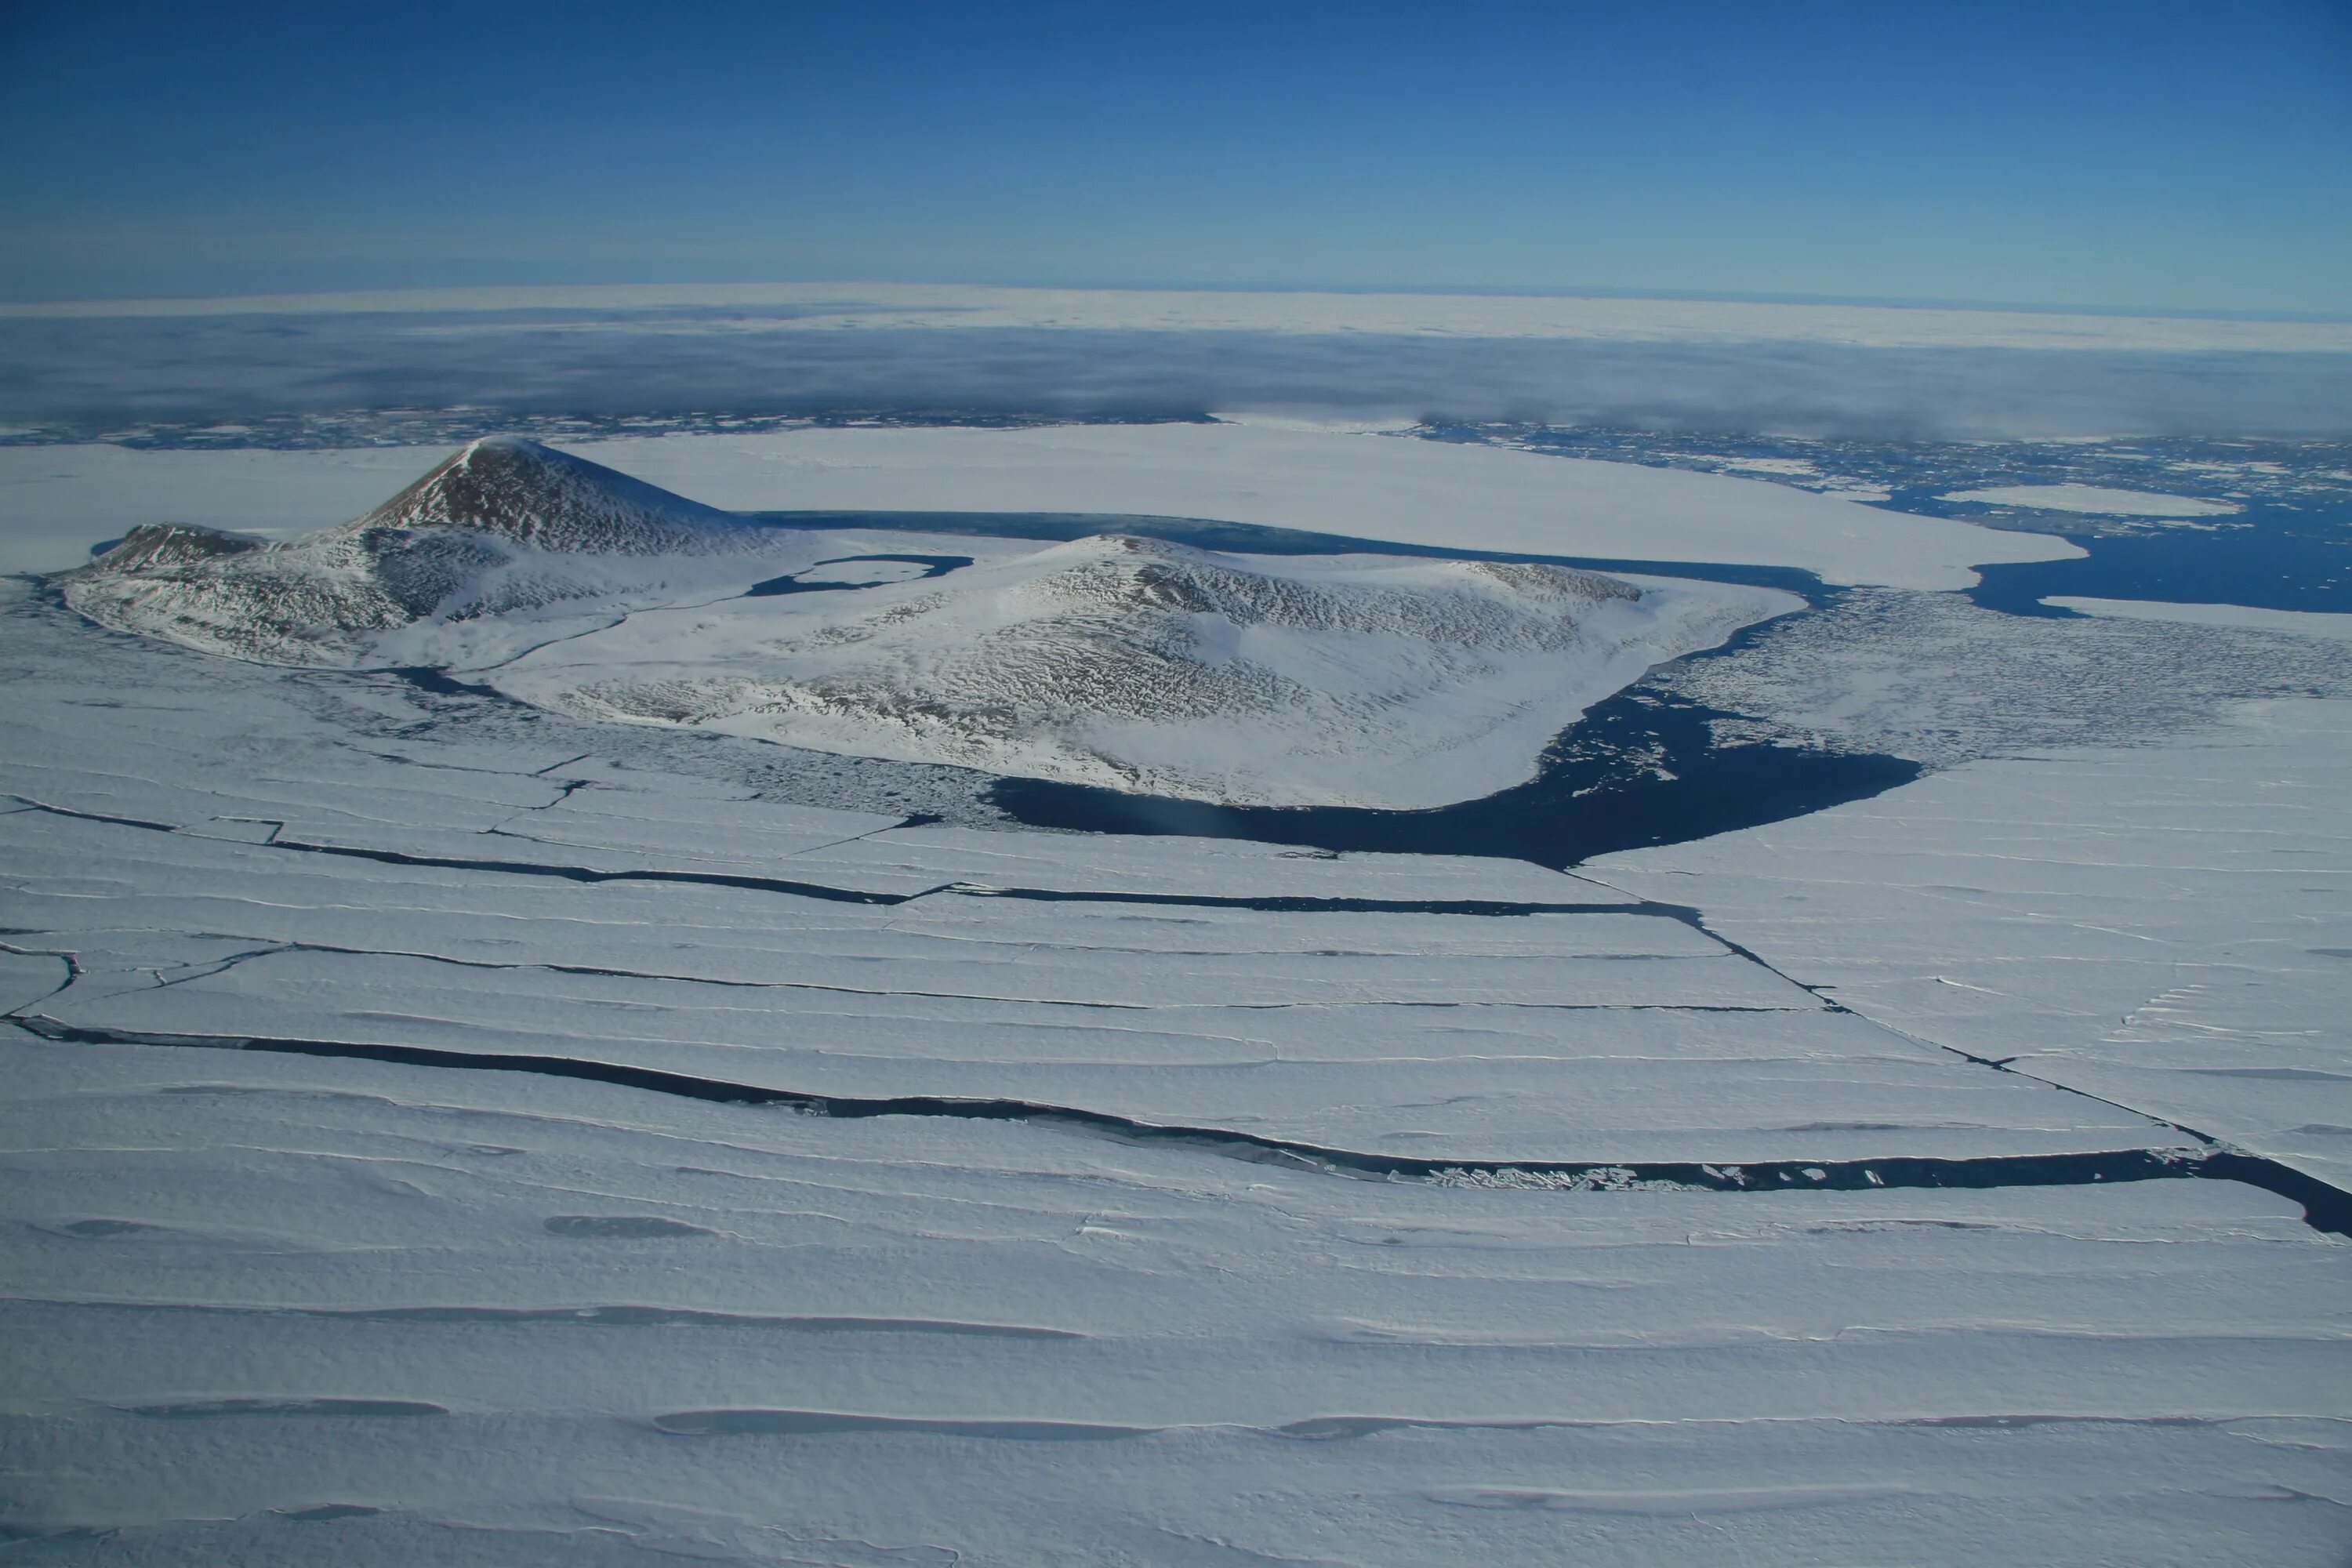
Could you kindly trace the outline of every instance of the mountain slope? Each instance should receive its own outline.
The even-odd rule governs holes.
[[[1530,776],[1546,744],[1585,709],[1663,659],[1714,644],[1738,626],[1797,606],[1792,596],[1707,584],[1634,584],[1553,565],[1341,557],[1276,559],[1223,555],[1154,540],[1110,534],[1059,544],[929,582],[648,613],[519,658],[489,678],[512,696],[586,716],[705,727],[845,753],[889,756],[1193,797],[1272,804],[1436,805],[1488,793]]]
[[[159,636],[211,652],[276,663],[335,666],[367,661],[377,635],[433,616],[466,620],[609,592],[612,575],[580,558],[706,553],[746,548],[760,533],[728,514],[532,441],[491,437],[470,444],[381,506],[352,521],[273,543],[180,524],[143,524],[88,566],[59,576],[60,588],[71,607],[107,626]]]
[[[549,552],[646,554],[698,549],[741,530],[740,520],[615,470],[527,439],[494,437],[474,442],[352,525],[357,528],[459,531],[490,535]]]
[[[463,672],[519,700],[593,719],[699,727],[818,749],[1231,802],[1423,806],[1475,797],[1528,778],[1548,744],[1586,709],[1663,660],[1714,644],[1740,626],[1797,607],[1793,596],[1713,584],[1627,581],[1560,566],[1379,556],[1255,558],[1116,533],[1041,547],[1030,541],[955,542],[962,555],[906,555],[909,535],[766,529],[532,442],[477,441],[358,520],[275,543],[170,523],[138,527],[99,560],[58,580],[68,605],[100,623],[253,661],[321,667],[427,667]]]

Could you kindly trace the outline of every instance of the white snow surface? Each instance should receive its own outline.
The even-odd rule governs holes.
[[[2160,519],[2189,519],[2235,514],[2243,509],[2234,502],[2153,492],[2068,483],[1985,488],[1948,493],[1944,500],[2073,513]]]
[[[89,566],[59,578],[67,604],[104,625],[278,665],[457,669],[524,700],[593,719],[687,725],[827,751],[1228,802],[1422,808],[1484,795],[1532,777],[1545,747],[1589,707],[1663,661],[1716,644],[1741,626],[1803,607],[1789,593],[1694,582],[1624,579],[1546,564],[1366,556],[1279,559],[1224,555],[1144,537],[1113,534],[1054,544],[990,540],[976,556],[908,553],[961,542],[885,536],[878,555],[848,531],[763,528],[533,442],[477,441],[353,522],[272,542],[182,527],[141,527]]]
[[[1972,586],[1975,564],[2067,558],[2083,553],[2067,541],[1892,512],[1767,481],[1390,436],[1221,424],[1066,426],[1003,431],[940,428],[807,430],[760,436],[680,436],[583,444],[583,455],[735,510],[828,509],[1136,513],[1221,520],[1452,549],[1663,562],[1713,562],[1801,567],[1831,582],[1939,589]]]
[[[1665,659],[1717,643],[1740,626],[1802,607],[1794,595],[1691,581],[1612,578],[1553,567],[1371,557],[1274,558],[1223,555],[1129,535],[1034,548],[934,581],[638,608],[608,626],[560,637],[496,665],[483,679],[518,699],[591,718],[683,724],[854,755],[878,755],[1172,795],[1254,804],[1424,807],[1482,796],[1532,777],[1542,751],[1587,708]],[[413,661],[462,667],[436,623],[396,635]],[[453,628],[469,643],[478,624]]]
[[[2285,610],[2223,604],[2179,603],[2119,600],[2081,596],[2058,595],[2042,598],[2042,604],[2092,616],[2269,631],[2334,640],[2352,640],[2352,614]]]
[[[467,626],[469,642],[494,641],[521,620],[577,612],[583,602],[657,603],[682,581],[708,589],[713,579],[756,582],[768,568],[739,564],[763,551],[805,562],[809,540],[777,533],[532,441],[493,438],[473,442],[357,520],[275,541],[173,523],[139,525],[87,566],[58,578],[67,603],[109,626],[158,635],[206,651],[282,664],[331,666],[383,661],[379,649],[422,621]]]
[[[2352,1185],[2342,1018],[2352,994],[2342,779],[2352,774],[2352,703],[2265,701],[2190,738],[1979,761],[1829,813],[1577,868],[1160,837],[992,831],[772,797],[750,742],[424,693],[385,675],[269,667],[108,633],[0,583],[0,1393],[10,1558],[29,1563],[966,1565],[1559,1564],[2342,1565],[2352,1419],[2341,1376],[2352,1250],[2268,1190],[2189,1173],[2206,1134]],[[596,619],[551,602],[468,646],[479,663],[560,666],[530,641],[687,610],[688,589],[839,625],[842,603],[1035,572],[1027,544],[846,535],[848,544],[976,556],[931,583],[739,601],[748,558],[568,554],[590,588],[658,587]],[[2184,1178],[2079,1185],[1699,1191],[1633,1168],[2074,1155],[2147,1152]],[[808,1114],[517,1068],[634,1069],[959,1114]],[[219,473],[377,477],[325,516],[356,515],[423,466],[413,454],[286,457]],[[774,447],[723,447],[701,501],[778,506]],[[1433,1180],[1377,1179],[1233,1135],[1437,1163]],[[236,1049],[248,1040],[437,1054],[440,1065]],[[1328,591],[1369,567],[1274,563]],[[92,523],[125,494],[56,483]],[[812,534],[761,570],[849,551]],[[999,1118],[1006,1100],[1076,1113]]]
[[[410,482],[445,453],[416,447],[375,447],[325,451],[224,450],[163,451],[90,444],[0,447],[0,573],[50,573],[84,564],[93,548],[144,524],[176,522],[275,538],[306,531],[363,513]]]
[[[2063,540],[1895,513],[1770,482],[1375,434],[1223,424],[987,430],[932,428],[804,430],[761,436],[645,437],[577,444],[575,453],[708,505],[735,510],[897,510],[1150,514],[1244,522],[1451,549],[1672,562],[1721,562],[1801,567],[1832,581],[1944,588],[1970,586],[1975,564],[2073,557],[2082,552]],[[57,571],[77,563],[90,546],[142,524],[173,521],[278,537],[364,513],[442,456],[438,449],[373,448],[352,451],[142,451],[95,445],[0,447],[0,570]]]
[[[2325,1120],[2326,1042],[2273,1039],[2285,986],[2340,994],[2286,949],[2328,945],[2326,782],[2341,764],[2341,715],[2281,703],[2202,749],[2007,763],[1907,787],[1751,872],[1779,828],[1622,858],[1597,880],[1506,861],[1300,853],[1276,846],[898,826],[599,753],[614,731],[554,716],[485,729],[394,682],[222,661],[86,626],[0,588],[9,750],[0,757],[1,1000],[68,1041],[0,1026],[0,1443],[11,1456],[12,1555],[70,1563],[2273,1563],[2333,1568],[2352,1424],[2339,1384],[2348,1252],[2273,1194],[2234,1183],[1721,1193],[1500,1173],[1404,1183],[1034,1121],[800,1115],[558,1077],[221,1049],[253,1037],[622,1065],[836,1095],[1022,1099],[1168,1125],[1446,1159],[1757,1162],[2192,1149],[2189,1138],[2125,1105],[2156,1083],[2111,1064],[2093,1100],[2035,1080],[2091,1061],[2105,996],[2173,988],[2135,1027],[2184,1031],[2154,1056],[2299,1077],[2164,1073],[2168,1112],[2238,1130],[2291,1092]],[[1957,986],[1856,983],[1925,939]],[[2023,1071],[1994,1072],[1939,1045],[2036,1040]],[[2267,1004],[2214,984],[2253,963],[2278,978]],[[1414,899],[1522,900],[1549,912],[1412,908]],[[2054,989],[2029,1018],[2004,968]],[[2098,838],[2110,871],[2053,862]],[[1652,885],[1709,925],[1633,897]]]
[[[542,552],[655,554],[734,546],[740,521],[714,509],[534,441],[509,437],[478,439],[351,524],[353,529],[451,530],[490,533]]]
[[[11,1553],[26,1562],[577,1564],[1231,1564],[1276,1563],[1690,1564],[1852,1563],[2308,1566],[2338,1562],[2347,1424],[2325,1368],[2341,1353],[2344,1249],[2312,1241],[2270,1198],[2222,1184],[1737,1197],[1377,1184],[988,1123],[821,1120],[649,1097],[603,1085],[209,1052],[11,1045],[1,1121],[12,1268],[0,1311],[0,1439],[14,1456]]]
[[[2344,779],[2352,776],[2352,702],[2284,700],[2242,705],[2232,724],[2160,747],[2099,748],[1969,763],[1869,801],[1696,843],[1601,858],[1584,869],[1609,884],[1649,897],[1703,898],[1712,924],[1798,981],[1902,1035],[2159,1115],[2352,1187],[2352,1068],[2342,1022],[2352,995],[2352,837],[2346,834]]]

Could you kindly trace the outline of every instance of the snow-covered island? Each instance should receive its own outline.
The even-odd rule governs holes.
[[[1057,543],[915,538],[877,544],[851,531],[765,528],[531,441],[478,440],[358,521],[272,542],[191,527],[143,526],[62,583],[67,603],[98,621],[231,656],[311,667],[433,668],[581,717],[702,727],[806,747],[1234,803],[1426,807],[1487,795],[1531,777],[1544,748],[1585,710],[1659,663],[1717,643],[1740,627],[1803,607],[1794,594],[1693,580],[1622,577],[1537,563],[1372,556],[1245,558],[1121,533]]]

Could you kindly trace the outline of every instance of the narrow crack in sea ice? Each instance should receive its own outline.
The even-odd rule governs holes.
[[[815,993],[839,995],[919,1000],[1001,1002],[1030,1006],[1136,1013],[1158,1013],[1199,1008],[1215,1011],[1275,1012],[1331,1008],[1488,1008],[1554,1012],[1646,1012],[1739,1014],[1809,1012],[1812,1009],[1736,1003],[1433,1001],[1396,998],[1252,1002],[1220,1000],[1186,1004],[1007,995],[896,987],[865,987],[810,981],[753,980],[541,961],[472,959],[419,950],[297,942],[267,942],[247,951],[184,964],[185,972],[165,979],[162,969],[149,965],[127,972],[148,976],[151,984],[99,994],[98,1001],[211,978],[256,960],[291,954],[406,959],[473,970],[511,973],[529,972],[713,986],[725,989]],[[56,990],[0,1016],[11,1019],[67,989],[87,972],[76,964]],[[0,950],[75,963],[69,951],[0,946]]]
[[[1360,1180],[1420,1182],[1453,1186],[1591,1192],[1706,1191],[1723,1193],[2067,1185],[2197,1178],[2239,1181],[2299,1203],[2313,1228],[2352,1237],[2352,1195],[2288,1166],[2200,1139],[2200,1148],[2140,1148],[2072,1154],[2000,1155],[1962,1158],[1905,1156],[1835,1161],[1657,1162],[1486,1161],[1364,1152],[1224,1129],[1154,1123],[1110,1113],[1017,1100],[921,1096],[871,1098],[822,1095],[572,1058],[482,1053],[366,1042],[149,1033],[78,1026],[38,1015],[7,1020],[24,1032],[58,1043],[242,1050],[479,1071],[508,1071],[599,1082],[719,1104],[783,1107],[807,1116],[847,1120],[889,1117],[925,1117],[1016,1123],[1129,1143],[1174,1145],[1240,1161]]]
[[[2259,1158],[2229,1147],[2217,1138],[2188,1125],[2016,1066],[2019,1057],[1990,1058],[1918,1036],[1837,1001],[1828,986],[1807,984],[1776,967],[1752,951],[1707,928],[1697,910],[1688,910],[1689,923],[1734,952],[1819,999],[1827,1009],[1856,1018],[1920,1048],[1952,1055],[1972,1065],[2021,1078],[2147,1121],[2238,1159]],[[2336,1196],[2336,1203],[2352,1206],[2352,1195],[2307,1177]],[[1599,878],[1583,877],[1599,887],[1612,886]],[[1659,905],[1660,910],[1683,908]],[[2339,1225],[2322,1228],[2344,1228]]]
[[[1623,895],[1624,902],[1415,900],[1271,895],[1233,896],[1004,888],[952,879],[911,892],[890,892],[734,873],[681,871],[657,868],[602,869],[560,862],[478,859],[285,838],[281,833],[251,847],[338,857],[393,865],[554,879],[586,883],[640,881],[706,886],[888,907],[945,893],[1052,902],[1093,902],[1246,910],[1263,912],[1421,913],[1507,917],[1544,915],[1622,914],[1670,919],[1696,929],[1727,949],[1768,969],[1752,954],[1706,928],[1696,909]],[[173,824],[57,805],[14,795],[22,809],[71,819],[192,837],[204,837]],[[494,826],[477,834],[561,847],[554,842],[506,832]],[[855,837],[925,824],[919,816]]]

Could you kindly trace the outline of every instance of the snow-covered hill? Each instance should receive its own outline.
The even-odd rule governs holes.
[[[954,557],[905,557],[920,535],[768,529],[530,442],[478,441],[357,521],[273,543],[186,525],[146,525],[60,584],[69,605],[101,623],[250,660],[331,667],[431,667],[459,671],[528,702],[599,719],[705,727],[807,747],[1234,802],[1423,806],[1478,796],[1530,777],[1546,745],[1583,710],[1662,660],[1716,643],[1738,626],[1799,606],[1792,595],[1703,583],[1629,581],[1550,565],[1390,557],[1244,558],[1121,534],[1063,542],[956,540]]]
[[[1584,710],[1664,659],[1717,643],[1738,626],[1798,606],[1792,595],[1710,584],[1627,581],[1557,566],[1364,556],[1275,559],[1219,554],[1151,539],[1109,534],[1052,546],[931,581],[640,613],[610,628],[545,647],[488,677],[501,689],[535,703],[587,716],[702,726],[830,751],[930,762],[1198,798],[1289,805],[1433,805],[1491,793],[1531,776],[1545,745]]]
[[[276,543],[178,523],[141,525],[88,567],[60,576],[68,603],[104,625],[161,636],[208,651],[276,663],[331,666],[372,663],[375,636],[423,619],[465,620],[611,593],[616,574],[583,558],[611,556],[642,558],[742,552],[766,537],[737,518],[535,442],[493,437],[470,444],[382,505],[352,521]]]
[[[708,548],[742,532],[741,520],[613,469],[527,439],[493,437],[474,442],[350,526],[362,529],[448,530],[489,534],[544,551],[651,554]]]

